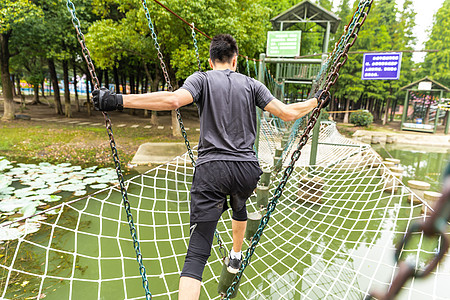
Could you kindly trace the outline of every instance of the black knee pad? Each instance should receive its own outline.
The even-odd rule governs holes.
[[[191,229],[189,245],[187,252],[183,269],[180,276],[190,277],[202,281],[202,274],[206,263],[210,255],[211,249],[212,244],[217,223],[217,221],[212,221],[210,222],[203,222],[191,223]]]

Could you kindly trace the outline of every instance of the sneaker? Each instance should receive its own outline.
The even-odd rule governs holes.
[[[230,255],[228,259],[227,270],[228,272],[234,274],[238,273],[239,270],[241,265],[242,259],[232,258]]]

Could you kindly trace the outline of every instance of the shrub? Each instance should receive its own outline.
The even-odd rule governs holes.
[[[373,121],[373,116],[369,111],[365,110],[359,110],[350,114],[350,120],[349,118],[350,123],[351,123],[357,126],[364,126],[366,127],[370,125]]]

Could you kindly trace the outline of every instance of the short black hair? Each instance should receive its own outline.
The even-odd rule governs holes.
[[[236,40],[229,34],[220,34],[213,37],[210,46],[210,58],[214,64],[217,60],[222,63],[230,63],[235,55],[238,55],[238,48]]]

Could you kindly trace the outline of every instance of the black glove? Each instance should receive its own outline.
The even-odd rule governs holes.
[[[100,88],[102,89],[97,89],[92,92],[94,106],[96,110],[103,111],[112,111],[117,110],[122,111],[123,109],[123,99],[121,94],[117,94],[113,93],[107,89],[105,88]]]
[[[322,108],[325,108],[330,103],[331,97],[330,93],[328,91],[324,92],[322,91],[324,90],[318,90],[314,96],[318,101],[318,104],[320,104],[319,100],[321,100],[323,103]]]

